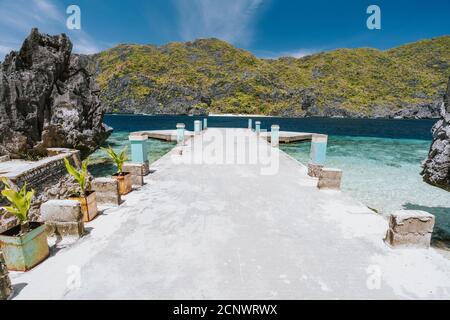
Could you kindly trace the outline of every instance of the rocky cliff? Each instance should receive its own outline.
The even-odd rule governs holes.
[[[89,63],[88,57],[71,54],[72,44],[65,34],[51,36],[39,33],[37,29],[33,29],[24,42],[19,52],[11,52],[0,66],[0,155],[7,154],[16,158],[27,156],[37,156],[45,154],[48,147],[63,147],[79,149],[84,157],[92,152],[108,138],[111,129],[106,127],[102,122],[104,112],[99,96],[99,88],[88,69]]]
[[[404,118],[438,118],[441,100],[446,88],[446,77],[450,72],[450,36],[420,41],[385,51],[367,48],[351,49],[340,49],[299,58],[260,59],[219,39],[202,39],[191,42],[173,43],[162,46],[122,44],[91,57],[97,64],[97,79],[101,88],[101,98],[110,113],[178,114],[233,113],[284,116],[369,117]]]
[[[450,79],[449,77],[447,92],[444,99],[444,103],[441,104],[441,119],[432,127],[433,140],[428,157],[423,164],[423,169],[422,174],[424,181],[430,184],[444,189],[450,192]]]

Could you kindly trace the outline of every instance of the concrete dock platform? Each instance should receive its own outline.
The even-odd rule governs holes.
[[[139,131],[131,133],[130,135],[135,136],[146,136],[149,138],[154,139],[171,142],[176,142],[177,140],[177,130],[150,130],[146,131]],[[185,130],[185,135],[186,139],[193,136],[195,134],[191,131]]]
[[[177,140],[177,130],[149,130],[147,131],[139,131],[131,133],[131,135],[136,136],[147,136],[148,138],[172,142]],[[280,131],[279,135],[279,139],[280,143],[290,143],[302,141],[309,141],[312,139],[313,133],[298,132],[284,131]],[[266,139],[270,142],[271,138],[270,131],[261,131],[260,136]],[[185,134],[186,138],[192,137],[194,134],[194,132],[185,130]]]
[[[306,167],[280,150],[278,168],[273,174],[260,174],[270,161],[264,152],[259,163],[212,164],[210,160],[223,152],[223,143],[212,137],[221,135],[225,129],[209,129],[202,134],[187,140],[184,146],[178,146],[150,166],[154,173],[146,177],[146,185],[124,197],[125,203],[117,208],[108,208],[87,226],[91,232],[77,243],[53,252],[49,259],[28,273],[11,273],[12,283],[17,287],[15,299],[418,299],[450,299],[450,261],[433,249],[391,249],[382,242],[388,226],[386,220],[343,192],[317,189],[317,180],[308,176]],[[255,139],[241,145],[233,143],[238,149],[266,148],[268,144],[265,139]],[[201,151],[203,155],[203,163],[192,163],[188,160],[197,157]],[[244,131],[235,130],[236,139]],[[202,151],[193,147],[203,143]]]

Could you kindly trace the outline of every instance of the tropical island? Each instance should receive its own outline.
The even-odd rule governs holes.
[[[175,42],[162,46],[123,44],[91,56],[101,91],[101,98],[108,113],[160,114],[256,114],[289,117],[323,116],[327,117],[376,118],[437,118],[450,71],[450,35],[433,39],[426,39],[384,51],[369,48],[343,49],[313,54],[300,58],[259,59],[249,52],[239,49],[224,41],[217,39],[202,39],[186,43]]]
[[[34,299],[43,295],[50,299],[82,299],[159,298],[178,299],[219,298],[371,298],[448,298],[450,285],[449,234],[447,208],[434,207],[422,197],[430,194],[446,205],[450,186],[450,36],[426,40],[383,52],[372,49],[342,49],[299,58],[259,59],[216,38],[162,46],[122,45],[93,56],[72,54],[72,41],[64,34],[52,36],[33,29],[19,51],[10,52],[0,67],[0,159],[1,194],[0,229],[0,298]],[[354,124],[357,133],[373,124],[382,129],[407,131],[407,139],[323,134],[327,129]],[[230,153],[263,150],[261,163],[208,163],[223,152],[223,137],[232,138]],[[370,195],[364,185],[381,183],[389,188],[389,198],[375,195],[384,210],[378,210],[353,197]],[[99,162],[102,167],[113,165],[115,171],[93,177],[88,164],[101,151],[110,163]],[[422,152],[424,144],[430,144],[410,134],[419,122],[428,131],[434,121],[429,155]],[[209,112],[269,115],[278,117],[235,119],[208,117]],[[83,269],[83,283],[66,283],[65,274]],[[366,281],[368,273],[383,272],[376,291]],[[305,132],[308,116],[322,132]],[[105,113],[152,114],[133,118]],[[419,272],[426,272],[428,280],[416,285]],[[411,118],[419,120],[386,120],[350,118]],[[344,165],[345,169],[329,167],[329,163]],[[154,158],[159,143],[164,150]],[[22,281],[27,281],[26,288],[18,288]],[[421,173],[418,162],[424,160]],[[283,129],[291,125],[296,131]]]

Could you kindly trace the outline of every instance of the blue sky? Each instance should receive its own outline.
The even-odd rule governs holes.
[[[260,57],[301,56],[315,52],[344,47],[371,47],[385,49],[421,39],[450,34],[450,0],[380,0],[376,1],[354,0],[196,0],[129,0],[125,1],[111,0],[0,0],[0,60],[10,50],[19,48],[21,43],[32,27],[37,26],[41,31],[52,34],[64,32],[68,34],[74,43],[74,51],[81,53],[94,53],[121,43],[137,43],[162,45],[172,41],[187,41],[199,38],[217,37],[249,51]],[[81,30],[68,30],[65,23],[67,18],[66,9],[70,4],[77,4],[81,9]],[[373,3],[381,8],[381,30],[369,30],[366,26],[366,8]]]

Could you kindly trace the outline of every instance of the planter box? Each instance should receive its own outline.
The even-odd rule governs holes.
[[[94,192],[88,192],[86,197],[81,197],[73,196],[68,199],[71,200],[76,200],[80,202],[83,215],[83,221],[86,222],[92,221],[97,215],[98,211],[96,199],[96,193]]]
[[[31,221],[30,226],[31,231],[22,236],[18,236],[20,230],[20,226],[17,226],[1,234],[0,235],[0,249],[4,255],[6,265],[9,270],[18,271],[26,271],[31,269],[47,258],[49,255],[49,249],[47,239],[47,235],[45,231],[45,225],[40,223],[32,222]]]
[[[112,176],[118,181],[119,189],[119,194],[121,195],[125,195],[131,192],[132,190],[132,176],[129,172],[125,172],[121,174],[116,174]]]

